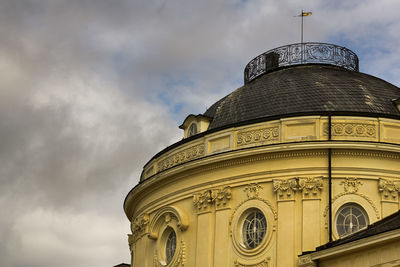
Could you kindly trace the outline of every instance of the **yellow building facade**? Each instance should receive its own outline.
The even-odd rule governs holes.
[[[131,267],[170,266],[229,267],[299,266],[298,256],[326,243],[349,235],[399,210],[400,174],[400,114],[396,99],[400,99],[400,89],[380,79],[358,72],[358,58],[351,50],[328,44],[308,43],[290,45],[269,51],[253,59],[245,68],[245,85],[216,103],[202,115],[189,115],[180,127],[184,130],[184,139],[156,154],[144,167],[139,184],[134,187],[125,199],[124,210],[131,223],[132,232],[129,236],[129,246],[132,257]]]

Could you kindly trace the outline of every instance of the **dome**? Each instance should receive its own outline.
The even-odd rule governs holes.
[[[365,236],[369,226],[399,210],[400,178],[400,89],[378,78],[358,72],[358,58],[352,51],[340,46],[317,43],[301,43],[273,49],[251,60],[244,70],[245,84],[210,107],[204,114],[189,114],[180,127],[184,132],[184,138],[159,152],[144,166],[139,183],[128,194],[124,203],[124,210],[131,223],[131,233],[127,236],[134,266],[143,266],[150,262],[155,266],[215,266],[222,267],[267,266],[304,267],[317,266],[320,259],[324,266],[362,266],[368,260],[380,265],[399,259],[395,232],[383,235]],[[355,234],[358,243],[354,246],[341,242]],[[385,256],[379,261],[374,261],[381,246],[385,246]],[[360,247],[359,236],[367,241],[368,246]],[[332,251],[332,243],[341,247]],[[333,252],[342,256],[332,258]]]
[[[400,97],[400,88],[393,85],[383,80],[357,71],[358,67],[353,70],[337,64],[315,64],[314,62],[309,63],[279,65],[274,69],[259,74],[251,80],[245,78],[245,85],[226,96],[211,106],[203,115],[213,118],[208,130],[246,124],[291,116],[296,116],[318,114],[374,116],[380,116],[392,118],[400,118],[400,113],[394,104],[392,100]],[[266,52],[267,57],[270,52]]]

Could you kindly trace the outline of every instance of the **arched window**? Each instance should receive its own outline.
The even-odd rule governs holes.
[[[368,216],[366,212],[360,205],[353,203],[349,203],[342,206],[338,211],[336,215],[336,228],[339,238],[356,232],[368,226],[369,222]]]

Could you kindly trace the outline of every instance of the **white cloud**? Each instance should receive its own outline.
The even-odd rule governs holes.
[[[207,1],[195,2],[175,0],[166,1],[90,0],[86,1],[64,0],[4,0],[0,4],[0,141],[0,266],[111,266],[129,258],[125,234],[129,231],[129,223],[122,211],[123,198],[138,181],[142,166],[157,152],[181,138],[181,132],[177,127],[189,113],[202,113],[216,101],[242,84],[244,66],[252,58],[265,51],[284,44],[298,42],[300,38],[299,18],[294,17],[302,8],[312,11],[313,15],[305,19],[305,41],[336,42],[358,52],[362,70],[400,85],[399,23],[397,13],[400,5],[399,1],[337,1],[317,0],[301,1]]]
[[[27,262],[31,266],[57,266],[59,265],[83,267],[89,266],[112,266],[116,264],[118,260],[123,261],[129,261],[129,251],[127,248],[127,239],[124,235],[129,229],[124,220],[88,211],[84,213],[79,213],[67,211],[58,211],[39,208],[25,212],[17,219],[11,231],[11,237],[7,245],[7,249],[11,251],[16,251],[14,258],[10,259],[15,266],[26,266]]]

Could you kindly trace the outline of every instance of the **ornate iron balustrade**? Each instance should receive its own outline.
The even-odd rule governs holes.
[[[345,68],[354,71],[359,71],[359,61],[357,55],[347,48],[331,44],[323,43],[298,43],[279,47],[268,51],[256,57],[247,64],[244,71],[244,80],[245,84],[251,81],[261,75],[271,70],[281,67],[286,66],[306,64],[329,64]]]

